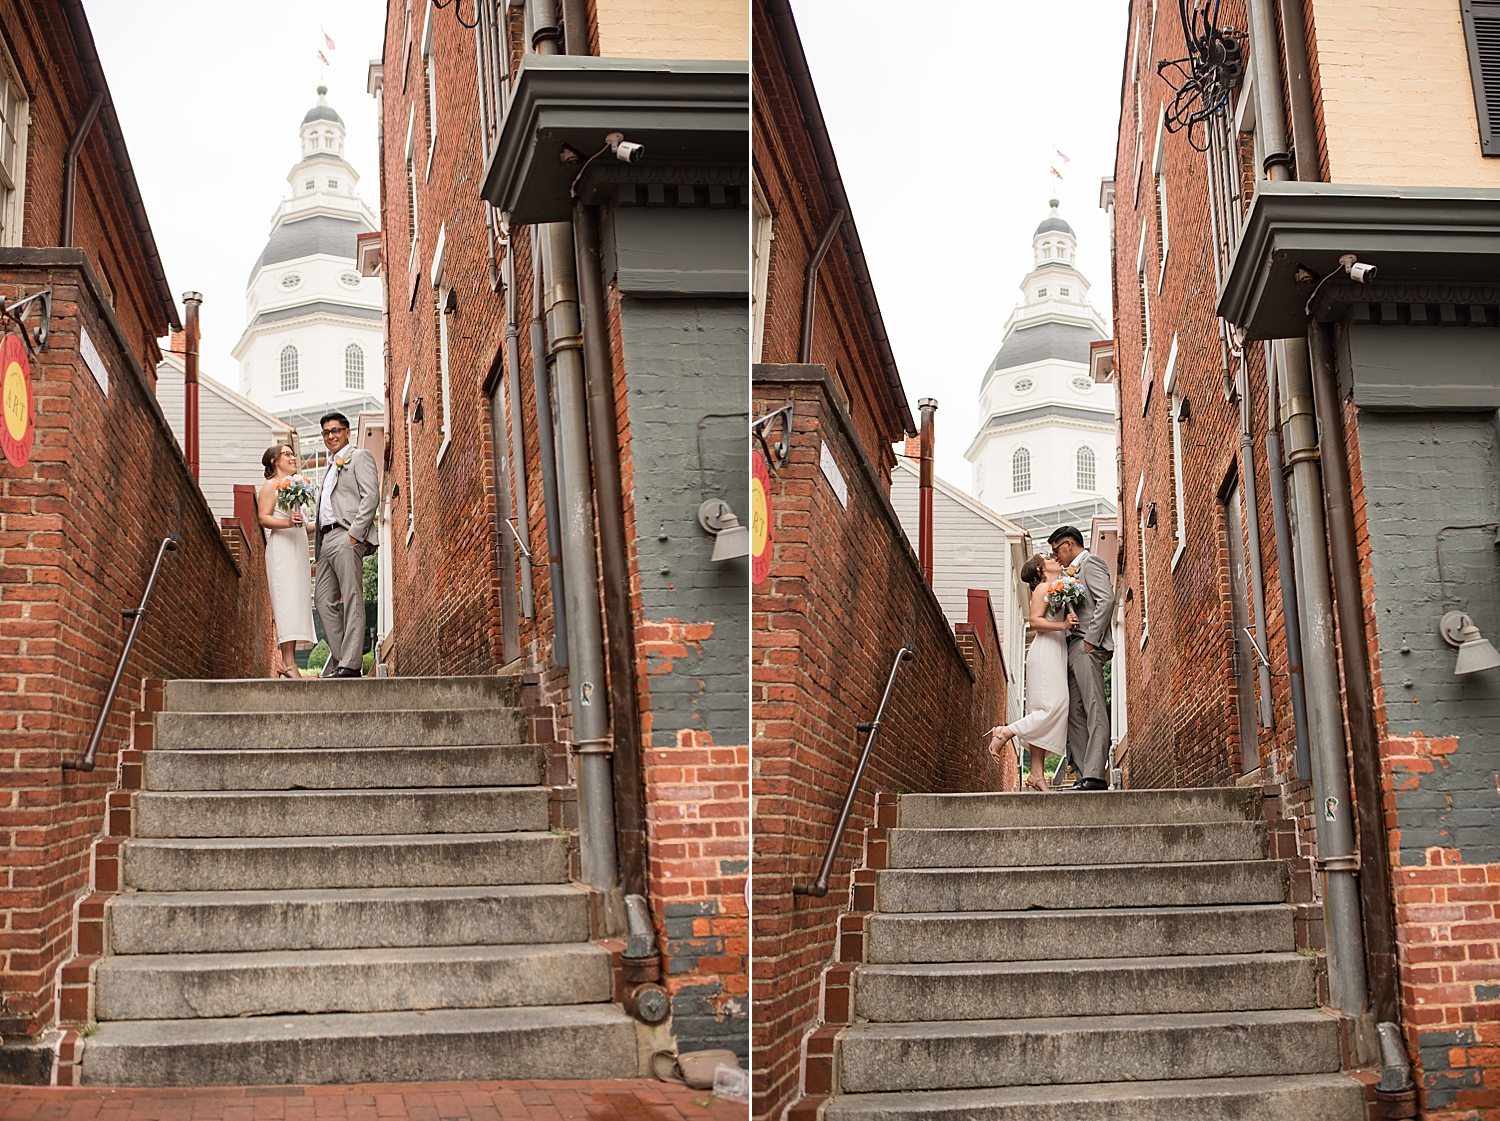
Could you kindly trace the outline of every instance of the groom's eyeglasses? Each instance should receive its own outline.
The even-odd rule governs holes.
[[[347,430],[346,426],[334,425],[321,429],[322,435],[325,439]]]

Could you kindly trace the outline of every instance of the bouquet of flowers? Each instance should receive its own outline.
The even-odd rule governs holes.
[[[277,485],[276,508],[287,513],[299,512],[314,500],[316,493],[315,485],[305,476],[298,473],[284,477]]]
[[[1085,601],[1084,586],[1077,576],[1075,570],[1065,569],[1062,576],[1048,584],[1046,590],[1046,597],[1049,613],[1065,615]]]

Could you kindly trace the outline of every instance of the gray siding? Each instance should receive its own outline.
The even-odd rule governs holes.
[[[1455,652],[1437,632],[1444,610],[1464,609],[1491,642],[1500,637],[1500,554],[1494,527],[1444,532],[1441,554],[1446,598],[1437,577],[1437,536],[1442,527],[1500,522],[1500,450],[1494,413],[1359,413],[1358,428],[1374,579],[1380,668],[1391,735],[1458,736],[1456,751],[1433,759],[1432,771],[1397,771],[1395,793],[1404,865],[1424,865],[1427,847],[1459,848],[1465,863],[1500,862],[1500,796],[1494,775],[1500,772],[1500,669],[1455,677]]]

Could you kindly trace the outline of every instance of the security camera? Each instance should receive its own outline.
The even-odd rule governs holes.
[[[644,145],[625,140],[622,133],[615,132],[607,135],[605,139],[616,157],[623,162],[630,163],[638,162],[644,156]]]
[[[1375,281],[1378,266],[1359,262],[1353,254],[1346,254],[1340,257],[1339,262],[1348,275],[1355,281],[1362,284]]]

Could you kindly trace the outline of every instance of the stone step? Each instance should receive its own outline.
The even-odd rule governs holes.
[[[99,1021],[158,1020],[299,1014],[377,1012],[595,1003],[612,999],[611,955],[604,947],[587,942],[561,945],[440,947],[222,953],[155,954],[105,957],[96,970],[96,1016]]]
[[[889,832],[888,866],[904,868],[951,868],[1159,863],[1201,860],[1230,861],[1263,859],[1267,854],[1267,824],[1262,821],[1107,826],[1045,826],[1022,828],[897,828]]]
[[[635,1024],[617,1005],[592,1005],[176,1020],[106,1022],[83,1044],[82,1084],[128,1086],[193,1086],[345,1084],[518,1079],[596,1079],[634,1077],[638,1074]]]
[[[135,800],[134,836],[139,838],[278,837],[484,833],[524,831],[541,832],[549,828],[548,791],[540,787],[378,790],[327,790],[140,793]]]
[[[1065,1084],[1331,1073],[1340,1070],[1339,1029],[1334,1019],[1319,1009],[1198,1013],[855,1025],[841,1033],[837,1043],[841,1088],[850,1093],[978,1088],[988,1086]]]
[[[924,962],[1063,961],[1108,955],[1122,957],[1289,952],[1295,948],[1293,908],[1279,903],[1198,907],[1136,907],[1046,911],[873,914],[867,920],[866,961],[881,963]]]
[[[110,949],[120,954],[222,953],[353,948],[489,945],[584,941],[590,936],[588,893],[568,883],[505,886],[309,889],[274,891],[141,891],[118,893],[107,906]]]
[[[512,707],[520,703],[521,679],[513,674],[484,676],[335,679],[288,679],[168,680],[164,687],[164,702],[167,712],[321,712],[332,710]]]
[[[153,750],[144,753],[144,788],[155,791],[412,788],[417,787],[523,786],[542,784],[545,776],[545,747],[527,744],[473,746],[227,750]]]
[[[1218,788],[1141,790],[1072,793],[1063,791],[1053,793],[905,794],[898,801],[898,825],[908,828],[1019,828],[1036,826],[1127,825],[1259,820],[1262,795],[1259,788]]]
[[[1112,906],[1155,907],[1282,902],[1287,898],[1289,868],[1282,860],[1188,862],[1169,864],[1097,865],[1051,868],[884,870],[877,873],[878,909],[885,912],[1004,910],[1098,908]]]
[[[1342,1073],[1289,1076],[1108,1083],[1085,1086],[1051,1086],[835,1096],[824,1113],[824,1121],[1251,1121],[1365,1121],[1364,1086]]]
[[[426,887],[566,882],[568,874],[567,837],[561,834],[527,833],[274,838],[182,839],[131,838],[123,846],[122,884],[143,891],[269,890],[305,888]]]
[[[1082,959],[1059,962],[985,962],[861,965],[856,974],[856,1016],[878,1022],[1124,1015],[1306,1008],[1317,1005],[1315,960],[1293,953],[1268,954]]]
[[[455,708],[451,709],[331,710],[316,712],[166,712],[154,714],[156,749],[202,750],[307,748],[341,748],[518,744],[528,741],[526,712],[518,708]]]

